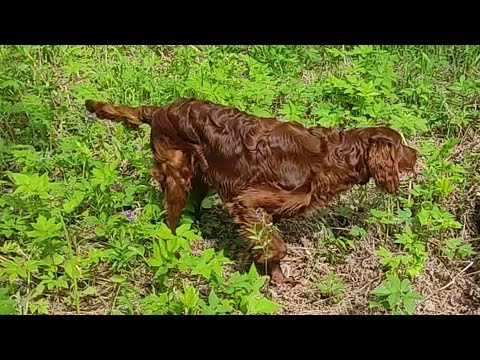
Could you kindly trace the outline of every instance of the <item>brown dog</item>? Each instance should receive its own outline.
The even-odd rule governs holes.
[[[260,246],[252,240],[252,253],[256,262],[265,265],[272,279],[278,283],[288,281],[281,270],[280,261],[287,254],[287,248],[279,232],[271,223],[285,217],[311,213],[323,207],[337,194],[350,188],[356,184],[366,184],[372,176],[378,186],[393,195],[398,189],[401,173],[413,171],[417,160],[417,151],[403,144],[400,133],[386,127],[375,127],[343,131],[320,127],[306,128],[297,123],[283,122],[273,118],[260,118],[249,115],[232,107],[221,106],[208,101],[193,99],[182,99],[165,106],[143,106],[134,108],[87,100],[86,108],[98,117],[137,126],[145,122],[151,126],[151,143],[154,159],[153,175],[160,183],[165,194],[164,201],[167,225],[174,232],[190,191],[195,191],[201,198],[205,196],[209,187],[214,187],[246,237],[251,240],[251,229],[264,230],[269,237],[267,243]]]

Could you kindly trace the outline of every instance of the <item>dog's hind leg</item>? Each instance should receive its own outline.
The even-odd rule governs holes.
[[[180,218],[187,201],[193,176],[193,170],[190,159],[180,150],[168,149],[164,153],[161,159],[155,158],[155,165],[152,174],[161,185],[164,193],[164,208],[166,212],[166,221],[167,225],[174,234]]]

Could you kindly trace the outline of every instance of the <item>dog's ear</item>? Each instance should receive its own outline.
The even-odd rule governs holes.
[[[395,144],[385,139],[379,138],[372,141],[368,153],[368,165],[369,171],[378,186],[389,193],[395,194],[398,189],[399,185],[398,153],[398,146]]]

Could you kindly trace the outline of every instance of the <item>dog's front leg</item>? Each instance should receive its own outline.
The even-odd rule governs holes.
[[[296,284],[297,282],[288,278],[284,275],[280,265],[281,261],[287,254],[287,247],[278,229],[274,226],[272,216],[267,213],[261,208],[255,208],[246,204],[238,202],[227,203],[227,208],[234,217],[234,221],[239,225],[242,233],[250,245],[254,261],[259,268],[269,275],[272,282],[279,284],[283,283]]]

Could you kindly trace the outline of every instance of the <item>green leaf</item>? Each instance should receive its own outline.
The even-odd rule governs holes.
[[[188,284],[184,285],[184,294],[181,295],[180,298],[181,301],[187,309],[194,309],[197,304],[199,299],[198,294],[196,290],[192,285]]]
[[[157,278],[167,273],[169,269],[168,267],[164,266],[160,266],[154,275],[155,278]]]
[[[251,111],[252,115],[254,115],[258,117],[267,117],[265,118],[271,117],[271,114],[266,110],[262,108],[257,107],[253,107]]]
[[[183,236],[183,234],[191,229],[191,225],[189,224],[184,224],[177,227],[176,232],[177,236]]]
[[[230,305],[224,306],[226,305],[220,305],[216,308],[216,312],[220,314],[227,314],[232,312],[233,311],[233,307]]]
[[[412,214],[411,210],[407,208],[406,210],[399,209],[396,213],[395,220],[399,221],[400,222],[409,222],[407,221],[411,220]]]
[[[160,223],[160,227],[153,231],[153,235],[157,236],[159,239],[164,240],[169,240],[173,238],[174,238],[174,236],[171,231],[165,223]]]
[[[63,205],[63,209],[65,213],[71,213],[74,209],[78,207],[83,200],[84,198],[84,194],[80,192],[76,192],[78,193],[75,193],[73,198],[68,201]]]
[[[9,298],[7,289],[3,288],[0,288],[0,315],[12,315],[16,313],[15,305],[16,305],[15,301]]]
[[[249,302],[248,309],[248,313],[251,314],[272,314],[278,311],[282,306],[268,299],[264,298],[259,299],[251,298]]]
[[[154,267],[158,267],[163,265],[164,263],[161,259],[155,258],[151,258],[147,260],[147,262],[150,266]]]
[[[87,295],[93,295],[97,293],[97,289],[96,288],[92,286],[88,286],[85,290],[82,291],[82,294]]]
[[[128,246],[128,249],[133,253],[140,256],[144,256],[145,252],[145,250],[144,246],[140,245],[136,246]]]
[[[422,226],[426,225],[430,223],[430,211],[425,209],[422,209],[417,215],[418,218],[420,223]]]
[[[7,239],[11,237],[13,233],[13,231],[9,229],[2,229],[1,232]]]
[[[204,250],[201,257],[202,261],[206,262],[210,261],[210,260],[213,256],[215,252],[216,251],[212,248],[208,248]]]
[[[202,313],[202,315],[215,315],[215,311],[212,308],[208,307],[204,309]]]
[[[219,303],[219,299],[215,292],[212,290],[211,289],[208,300],[209,302],[209,306],[213,308],[216,308]]]
[[[250,267],[248,274],[249,278],[252,279],[256,279],[258,276],[258,272],[256,267],[255,264],[252,264]]]
[[[401,287],[401,283],[400,279],[396,276],[392,275],[387,275],[388,282],[390,283],[390,288],[395,291],[399,291]]]
[[[410,287],[410,281],[408,279],[404,279],[401,283],[401,291],[405,293],[408,292],[408,291]]]
[[[13,89],[17,89],[21,87],[21,82],[14,79],[9,79],[2,81],[0,84],[0,88],[5,89],[3,88],[12,87]]]
[[[214,201],[214,197],[212,196],[204,198],[201,204],[201,207],[205,209],[211,209],[213,206]]]
[[[403,304],[406,312],[408,313],[406,314],[413,314],[414,310],[415,312],[416,305],[416,301],[413,299],[408,298],[404,298],[403,300]]]
[[[421,300],[423,299],[423,295],[422,297],[421,295],[414,292],[408,292],[405,296],[406,299]]]
[[[193,269],[192,270],[192,275],[196,275],[199,274],[203,275],[206,279],[209,279],[212,270],[210,266],[203,264],[199,264]]]
[[[369,302],[369,306],[370,308],[374,308],[383,307],[382,302],[373,300],[370,300]]]
[[[53,261],[54,265],[61,265],[64,261],[64,257],[62,255],[55,253],[53,256]]]
[[[60,287],[68,289],[68,284],[64,279],[62,276],[61,278],[60,278],[55,281],[55,285],[58,287]]]
[[[64,269],[66,273],[70,278],[74,278],[74,274],[75,268],[74,262],[71,260],[65,260],[64,263]],[[75,273],[76,274],[78,271]]]
[[[251,287],[254,291],[258,292],[265,283],[267,279],[265,276],[261,276],[263,277],[259,277],[252,283]],[[250,280],[251,281],[252,281],[251,277]]]
[[[180,235],[190,241],[196,240],[200,239],[200,236],[192,230],[191,230],[184,232]]]
[[[12,315],[16,314],[15,303],[15,301],[8,299],[4,300],[0,300],[0,315]]]
[[[400,299],[400,294],[396,292],[395,293],[391,293],[388,297],[387,300],[389,304],[391,309],[393,309],[398,303]]]
[[[382,284],[377,287],[377,288],[372,291],[372,294],[379,296],[386,296],[390,294],[391,294],[391,290],[388,288],[387,288],[385,284]]]
[[[355,236],[353,237],[357,237],[366,236],[367,235],[367,231],[365,229],[355,226],[350,230],[350,235]]]
[[[120,275],[115,275],[111,277],[111,281],[115,283],[122,283],[126,281],[126,278],[124,276]]]
[[[376,250],[376,254],[381,257],[385,258],[386,257],[391,257],[392,255],[392,253],[387,249],[382,246],[380,246],[379,249]]]
[[[160,254],[164,259],[169,259],[170,255],[169,254],[169,250],[168,252],[166,241],[162,239],[161,238],[158,242]]]

